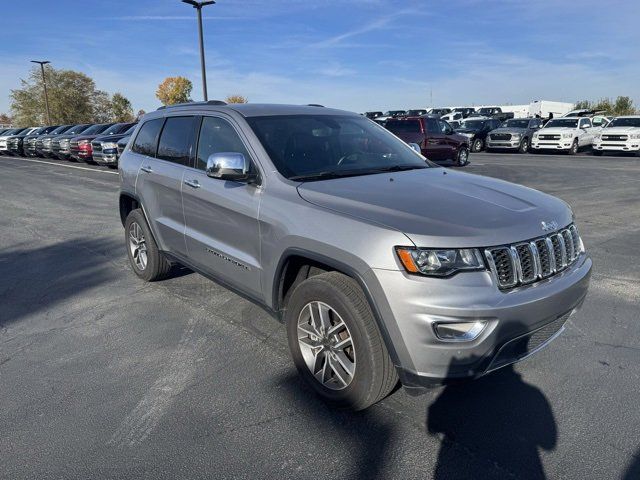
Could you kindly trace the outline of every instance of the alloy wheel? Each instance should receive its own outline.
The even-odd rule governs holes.
[[[146,269],[148,257],[147,256],[147,246],[143,231],[139,224],[136,222],[131,222],[129,229],[129,247],[134,262],[137,268],[142,271]]]
[[[349,386],[353,379],[356,366],[356,357],[352,337],[346,324],[337,312],[327,304],[319,301],[312,301],[303,308],[299,315],[297,325],[297,334],[300,350],[306,365],[316,380],[326,387],[332,390],[341,390]]]

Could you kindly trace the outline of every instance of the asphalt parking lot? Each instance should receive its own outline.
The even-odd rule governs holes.
[[[493,478],[640,479],[640,266],[640,159],[629,157],[475,154],[464,171],[501,178],[557,195],[572,205],[587,249],[595,263],[591,289],[582,310],[569,321],[566,331],[546,350],[522,363],[468,384],[436,389],[420,397],[409,397],[402,389],[363,413],[331,410],[315,397],[296,376],[288,351],[283,326],[254,305],[194,273],[177,268],[170,280],[146,285],[129,270],[117,208],[118,173],[100,167],[0,156],[0,478],[386,478],[489,479]]]

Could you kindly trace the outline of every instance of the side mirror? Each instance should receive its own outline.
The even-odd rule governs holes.
[[[420,154],[421,154],[421,150],[420,146],[416,143],[409,143],[408,145],[415,151]]]
[[[228,152],[213,153],[207,158],[206,172],[207,176],[218,179],[236,181],[245,181],[252,180],[253,175],[249,173],[250,166],[248,161],[242,153]]]

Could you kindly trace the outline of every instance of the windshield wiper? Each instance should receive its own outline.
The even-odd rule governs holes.
[[[417,169],[422,169],[429,168],[429,166],[425,164],[426,165],[395,165],[383,167],[368,171],[373,173],[384,172],[396,172]]]
[[[395,165],[372,169],[325,171],[304,175],[300,175],[289,177],[290,180],[298,181],[319,180],[357,176],[388,172],[396,172],[415,169],[429,168],[429,166],[425,164],[424,166],[420,165]]]

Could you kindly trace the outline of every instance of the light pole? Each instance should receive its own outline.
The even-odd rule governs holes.
[[[204,51],[203,36],[202,19],[202,15],[201,11],[203,7],[208,5],[215,4],[215,0],[202,1],[188,0],[182,0],[183,3],[189,4],[193,6],[197,11],[198,17],[199,33],[199,37],[200,55],[202,75],[203,89],[204,100],[208,102],[207,85],[206,81],[205,60]]]
[[[50,61],[36,61],[32,60],[31,63],[35,63],[40,64],[41,68],[43,83],[46,108],[47,116],[47,124],[51,126],[50,112],[48,98],[46,80],[44,68],[44,65],[50,63]]]

